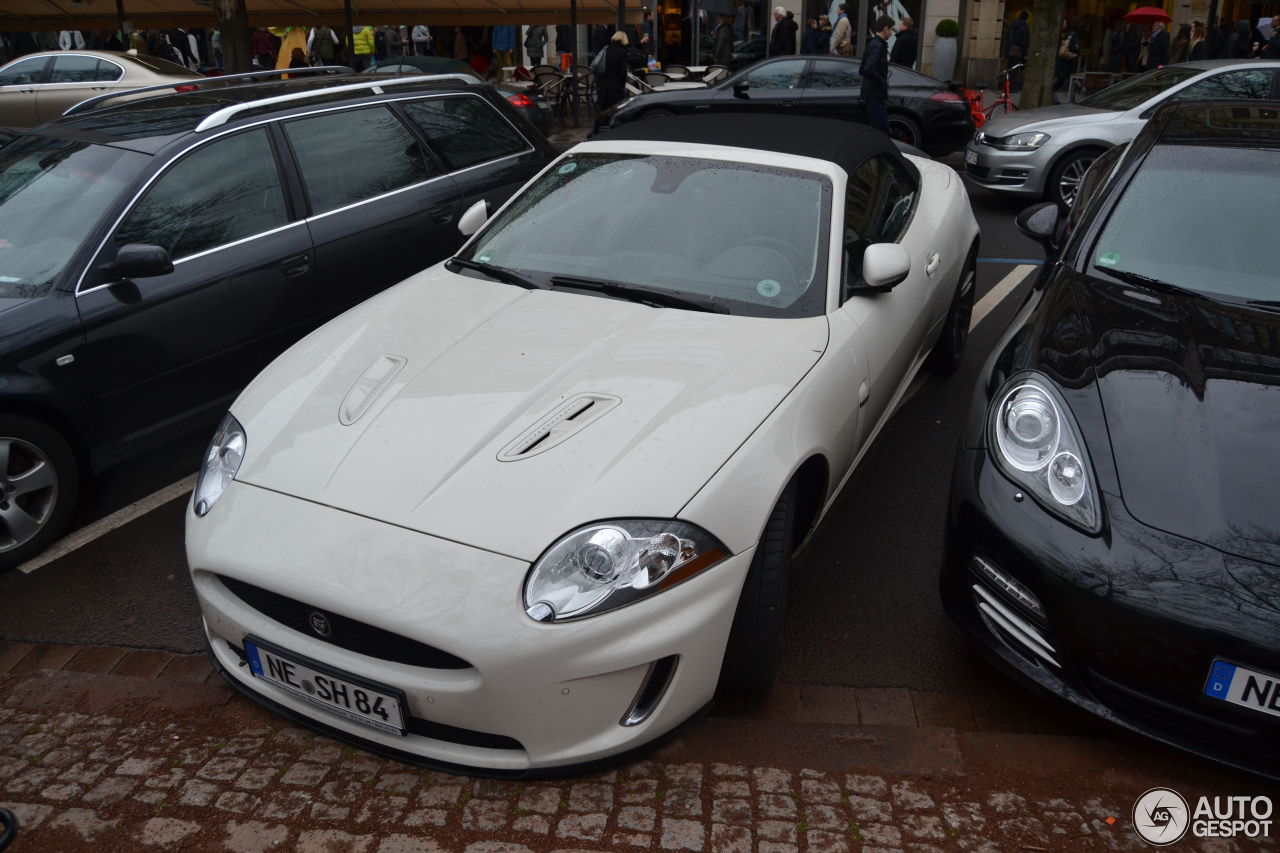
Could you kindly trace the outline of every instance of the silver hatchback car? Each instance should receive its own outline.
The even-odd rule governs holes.
[[[1132,140],[1159,106],[1169,100],[1280,99],[1280,60],[1215,60],[1183,63],[1146,72],[1116,84],[1077,103],[1063,104],[1018,112],[993,119],[977,133],[964,150],[966,183],[1005,193],[1040,197],[1070,206],[1086,169],[1101,152]]]

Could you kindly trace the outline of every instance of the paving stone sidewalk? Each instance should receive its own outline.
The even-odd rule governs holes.
[[[862,726],[833,729],[786,723],[758,743],[741,736],[743,721],[712,719],[644,759],[592,777],[527,782],[475,779],[424,770],[370,754],[300,728],[246,700],[212,678],[203,657],[120,650],[30,649],[16,665],[0,647],[0,806],[16,812],[21,825],[12,853],[79,851],[367,851],[373,853],[546,853],[550,851],[686,851],[690,853],[966,853],[1145,850],[1129,823],[1135,797],[1154,783],[1185,787],[1199,772],[1160,767],[1149,777],[1061,746],[1066,739],[981,740],[974,758],[944,757],[919,773],[855,750],[890,733],[913,741],[939,736],[943,729]],[[1212,853],[1277,849],[1276,844],[1220,840],[1187,841],[1174,848]],[[1227,777],[1231,788],[1207,793],[1269,793],[1248,777]],[[786,763],[779,755],[819,764],[821,769]],[[995,752],[1003,763],[984,768],[983,755]],[[831,736],[815,753],[813,740]],[[67,670],[78,659],[87,671]]]

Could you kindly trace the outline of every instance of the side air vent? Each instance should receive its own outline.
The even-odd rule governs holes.
[[[408,361],[403,356],[387,354],[374,359],[348,391],[340,405],[339,420],[343,425],[350,426],[366,413],[377,398],[387,389],[391,382]]]
[[[498,460],[506,462],[522,460],[546,451],[556,446],[597,420],[621,403],[620,397],[590,392],[573,396],[561,404],[514,440],[498,454]]]

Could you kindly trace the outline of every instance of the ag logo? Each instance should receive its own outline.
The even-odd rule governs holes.
[[[1190,822],[1190,815],[1186,800],[1176,792],[1168,788],[1158,787],[1149,790],[1139,797],[1133,809],[1132,822],[1135,829],[1144,841],[1154,846],[1167,846],[1181,840],[1186,833]]]
[[[332,626],[327,616],[323,613],[319,611],[312,611],[309,616],[309,620],[310,626],[315,633],[322,638],[329,639],[332,634]]]

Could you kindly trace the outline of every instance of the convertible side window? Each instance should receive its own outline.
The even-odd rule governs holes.
[[[165,171],[116,230],[115,244],[142,243],[163,246],[173,261],[285,225],[289,219],[276,162],[264,127],[223,138],[198,148]]]
[[[881,242],[896,242],[902,235],[911,217],[918,194],[918,188],[913,177],[899,165],[883,154],[866,161],[854,171],[847,182],[843,240],[847,283],[852,284],[860,281],[862,256],[868,246]]]

